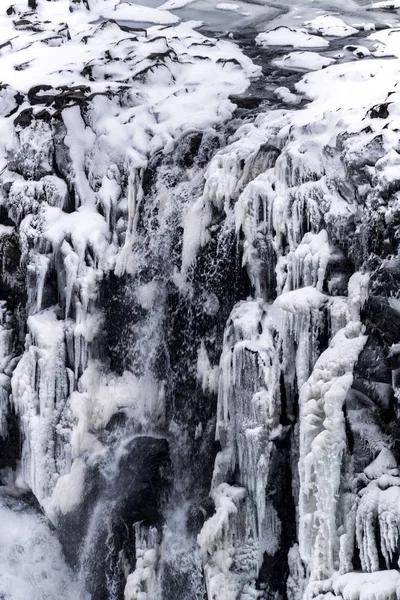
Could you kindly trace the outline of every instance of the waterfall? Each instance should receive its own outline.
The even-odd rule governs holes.
[[[251,19],[240,4],[215,7],[249,25],[211,38],[198,22],[178,17],[179,10],[190,12],[189,2],[152,7],[109,0],[31,0],[0,9],[0,22],[5,41],[0,48],[0,373],[0,512],[5,526],[0,538],[0,597],[5,599],[154,600],[377,600],[400,597],[399,359],[400,335],[398,203],[399,132],[397,119],[399,58],[393,2],[368,10],[339,6],[342,18],[321,6],[265,8],[269,24],[256,22],[262,8],[249,5]]]

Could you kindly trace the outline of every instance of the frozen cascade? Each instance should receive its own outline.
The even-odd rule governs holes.
[[[12,537],[0,549],[8,579],[0,576],[0,596],[16,600],[26,596],[25,579],[15,588],[15,563],[34,581],[33,600],[64,598],[102,600],[382,600],[400,598],[399,415],[400,300],[398,151],[399,147],[398,30],[346,22],[331,14],[306,16],[301,29],[283,27],[240,38],[250,55],[256,51],[271,84],[280,86],[271,102],[261,70],[231,39],[205,37],[195,22],[180,21],[175,12],[109,0],[31,0],[0,9],[2,31],[0,105],[0,475],[1,513]],[[288,55],[270,65],[271,49],[278,34],[330,53],[312,73],[289,75],[285,67],[302,57]],[[365,48],[362,60],[331,61],[342,37]],[[73,573],[65,566],[56,534]],[[45,516],[28,506],[37,501]]]

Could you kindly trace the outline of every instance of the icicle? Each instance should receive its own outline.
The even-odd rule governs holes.
[[[300,421],[300,458],[299,463],[300,485],[299,510],[299,543],[301,556],[308,567],[312,579],[323,579],[329,577],[336,566],[338,547],[338,536],[336,528],[336,495],[339,490],[342,455],[346,446],[346,438],[342,406],[347,392],[353,382],[352,369],[366,342],[366,337],[361,334],[361,327],[359,323],[351,323],[336,334],[327,350],[320,356],[308,381],[302,387],[300,393],[301,414]]]
[[[159,543],[157,530],[153,528],[148,529],[140,523],[134,525],[135,531],[135,542],[136,560],[135,569],[127,578],[124,593],[124,600],[151,600],[157,597],[158,585],[156,569],[159,558]]]
[[[126,271],[130,269],[130,261],[132,249],[135,240],[138,221],[140,212],[140,208],[143,198],[142,180],[144,167],[140,169],[133,168],[129,176],[128,185],[128,220],[124,245],[117,258],[115,269],[116,274],[120,276]]]

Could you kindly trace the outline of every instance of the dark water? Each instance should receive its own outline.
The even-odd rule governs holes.
[[[249,28],[256,32],[263,31],[274,25],[276,19],[278,24],[284,24],[301,26],[303,22],[321,14],[331,14],[340,16],[348,19],[349,24],[356,22],[381,23],[396,23],[396,17],[385,12],[367,9],[371,4],[370,0],[337,0],[333,2],[328,2],[324,0],[315,1],[293,0],[270,1],[262,0],[197,0],[193,2],[186,0],[187,4],[179,8],[169,10],[183,21],[193,20],[202,21],[207,31],[217,34],[240,31]],[[162,0],[139,0],[135,3],[148,7],[158,8],[163,5]],[[221,3],[237,5],[237,10],[222,10],[216,7]]]

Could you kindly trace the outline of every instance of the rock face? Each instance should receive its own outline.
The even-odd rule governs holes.
[[[205,37],[166,11],[113,3],[39,0],[1,10],[1,24],[8,37],[0,49],[4,78],[0,90],[0,255],[0,475],[4,494],[30,489],[53,526],[76,577],[74,594],[93,600],[202,600],[394,598],[399,595],[400,473],[398,385],[400,364],[400,262],[398,256],[399,199],[398,59],[365,59],[362,63],[338,64],[302,77],[290,75],[273,108],[242,95],[261,70],[232,43]],[[393,38],[383,32],[377,42],[390,48]],[[161,24],[142,29],[131,24],[148,20]],[[342,25],[346,37],[357,31]],[[280,85],[285,73],[275,69]]]

